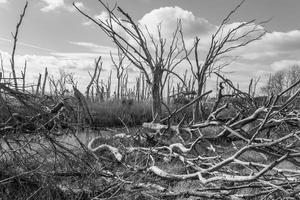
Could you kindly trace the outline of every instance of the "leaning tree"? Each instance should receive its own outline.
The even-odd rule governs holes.
[[[180,43],[180,21],[177,25],[170,40],[163,37],[162,34],[161,26],[157,25],[157,36],[154,36],[147,28],[142,26],[133,20],[129,14],[119,7],[115,7],[111,8],[100,0],[99,1],[107,12],[107,19],[95,19],[81,10],[74,4],[75,8],[82,14],[101,28],[107,36],[111,38],[114,43],[132,64],[144,73],[147,83],[150,85],[152,93],[152,113],[154,121],[160,121],[162,110],[162,95],[161,91],[163,86],[162,81],[163,77],[173,74],[182,80],[174,71],[174,68],[180,64],[185,58],[183,46]]]

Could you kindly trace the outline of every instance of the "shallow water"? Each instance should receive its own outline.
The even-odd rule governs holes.
[[[90,142],[89,141],[96,137],[101,136],[106,137],[110,137],[110,135],[114,135],[111,132],[102,130],[86,130],[82,131],[79,131],[75,133],[75,136],[71,134],[69,135],[62,136],[59,138],[60,140],[61,141],[68,144],[74,145],[78,144],[76,137],[85,145],[86,145]]]

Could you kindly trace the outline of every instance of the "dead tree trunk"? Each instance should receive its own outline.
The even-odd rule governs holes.
[[[188,56],[185,57],[190,65],[191,70],[198,83],[198,96],[202,94],[206,83],[206,78],[214,72],[217,72],[232,62],[232,60],[223,60],[227,56],[228,58],[228,53],[234,50],[247,45],[250,43],[260,39],[267,32],[262,28],[263,22],[258,25],[254,24],[255,20],[251,20],[247,22],[240,23],[236,25],[232,28],[228,26],[230,19],[244,1],[239,4],[225,17],[216,31],[211,37],[210,46],[204,61],[202,65],[199,61],[198,48],[200,39],[196,37],[194,45],[195,65],[193,65]],[[198,122],[201,118],[201,112],[200,114],[201,105],[200,100],[196,103],[194,113],[194,122]],[[186,48],[183,40],[182,40],[184,49],[187,56],[189,52]],[[224,31],[227,27],[230,30]],[[181,33],[183,39],[183,34],[181,31]]]
[[[22,89],[24,93],[25,91],[26,77],[27,63],[27,61],[25,61],[24,68],[22,72],[21,70],[22,80]]]
[[[39,74],[38,82],[36,88],[36,95],[40,94],[39,93],[40,86],[41,82],[41,76],[43,75]]]
[[[96,77],[99,77],[102,69],[101,55],[96,61],[95,59],[95,66],[93,75],[89,75],[91,76],[91,79],[86,89],[86,97],[88,101],[90,98],[90,89],[93,84],[94,84]]]
[[[203,114],[201,112],[202,109],[201,108],[202,104],[201,106],[201,99],[197,100],[194,106],[193,115],[193,120],[195,123],[198,122],[203,119]],[[205,79],[205,72],[203,72],[201,71],[197,78],[198,86],[197,96],[201,96],[203,92],[204,85],[206,80]]]
[[[134,91],[135,91],[135,97],[138,102],[140,101],[140,94],[141,80],[140,76],[136,78],[136,87]]]
[[[45,70],[43,83],[42,88],[42,97],[45,93],[46,81],[47,81],[48,73],[47,68],[46,66]]]
[[[161,107],[161,93],[160,82],[162,75],[162,71],[160,68],[156,68],[152,73],[153,79],[151,86],[152,96],[153,100],[152,101],[152,114],[154,121],[155,122],[161,121],[160,120],[162,112]]]
[[[111,93],[111,86],[112,76],[112,72],[111,70],[108,78],[106,89],[106,91],[107,95],[106,93],[107,99],[110,99]]]
[[[122,86],[123,82],[122,81],[124,77],[124,71],[130,64],[125,67],[124,66],[125,55],[124,55],[120,49],[119,47],[118,50],[118,61],[115,61],[114,57],[110,51],[111,62],[112,61],[114,66],[116,70],[117,84],[117,99],[119,100],[121,96],[122,99],[123,84]]]
[[[153,100],[152,109],[153,119],[159,119],[161,114],[161,96],[160,92],[162,91],[164,84],[160,85],[162,82],[163,73],[165,73],[165,79],[168,75],[173,74],[179,78],[179,76],[173,72],[175,67],[185,59],[182,45],[180,45],[180,38],[179,34],[181,27],[179,21],[172,37],[167,39],[162,36],[160,26],[157,27],[157,31],[155,31],[155,35],[149,32],[149,30],[145,31],[141,29],[140,25],[133,20],[129,14],[125,12],[122,8],[115,6],[116,9],[110,9],[108,5],[102,1],[98,0],[108,14],[108,19],[96,20],[84,12],[73,3],[74,7],[82,14],[102,29],[107,36],[110,37],[127,59],[138,69],[145,75],[146,82],[150,85]],[[122,17],[122,21],[116,13],[117,11]],[[120,29],[122,30],[124,34],[120,34]]]
[[[18,86],[16,74],[15,69],[15,53],[17,44],[19,29],[25,15],[28,4],[28,2],[27,0],[22,13],[20,16],[20,19],[16,27],[16,31],[15,34],[11,34],[13,35],[14,43],[12,52],[11,61],[11,66],[14,82],[15,90],[18,90]]]

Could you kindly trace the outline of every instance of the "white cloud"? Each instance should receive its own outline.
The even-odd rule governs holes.
[[[167,34],[172,34],[177,24],[177,20],[181,19],[184,31],[185,36],[189,37],[193,37],[196,35],[201,36],[205,36],[209,34],[216,29],[216,26],[209,23],[206,19],[195,16],[192,12],[188,11],[176,6],[177,7],[164,7],[157,9],[155,9],[148,13],[143,16],[138,22],[142,25],[146,25],[149,30],[153,30],[155,33],[157,25],[161,23],[162,27],[162,31],[165,31],[164,35]]]
[[[286,69],[287,69],[292,66],[295,65],[299,65],[300,67],[300,60],[279,60],[281,61],[277,61],[271,64],[271,68],[275,71],[280,71]]]
[[[283,69],[295,64],[300,64],[300,29],[287,32],[272,32],[268,33],[260,40],[254,42],[246,47],[234,51],[231,55],[237,55],[243,59],[234,63],[226,68],[227,71],[235,72],[228,75],[234,83],[239,83],[242,88],[247,88],[250,78],[259,76]],[[79,41],[70,41],[69,44],[80,46],[89,53],[65,53],[53,51],[49,56],[42,56],[34,55],[18,56],[19,67],[24,64],[24,59],[28,59],[28,69],[32,74],[41,73],[46,66],[54,72],[60,69],[66,69],[78,74],[80,80],[84,86],[89,78],[87,70],[92,70],[94,59],[101,55],[103,56],[105,68],[108,72],[111,69],[109,53],[111,51],[115,53],[116,49],[113,47],[103,46],[95,43]],[[176,27],[178,18],[182,20],[183,29],[186,40],[191,44],[195,36],[199,36],[201,44],[199,48],[203,57],[205,55],[202,50],[207,50],[207,46],[210,41],[211,34],[216,30],[217,26],[209,22],[205,19],[196,16],[191,12],[178,7],[163,7],[152,11],[144,15],[138,22],[141,27],[146,26],[155,34],[157,30],[157,25],[161,23],[163,36],[168,39],[171,37]],[[47,5],[41,10],[47,12],[57,9],[64,9],[72,12],[75,10],[63,0],[41,0]],[[102,12],[98,15],[93,18],[105,21],[108,17],[107,12]],[[224,33],[231,28],[238,26],[242,22],[233,22],[224,29]],[[176,69],[183,73],[187,65],[182,65]],[[84,4],[80,1],[77,6],[84,9]],[[89,25],[93,22],[88,21],[82,24]],[[6,1],[0,0],[0,4]],[[34,48],[42,48],[30,45]],[[106,80],[107,75],[102,78]],[[250,28],[256,24],[251,24]],[[131,75],[131,79],[136,78]],[[9,62],[6,63],[9,67]]]
[[[292,30],[294,31],[284,32],[274,32],[267,34],[265,38],[264,39],[264,44],[265,44],[267,48],[276,50],[277,51],[284,51],[289,50],[287,51],[294,50],[299,50],[300,48],[300,30]]]
[[[264,75],[290,65],[300,63],[296,60],[300,58],[300,29],[287,32],[272,32],[265,35],[259,40],[253,42],[245,47],[242,47],[230,53],[229,55],[241,57],[240,61],[234,63],[226,69],[235,72],[228,76],[233,78],[232,82],[239,82],[241,87],[247,87],[250,78],[259,76],[263,77]],[[181,18],[185,38],[188,45],[192,45],[195,36],[200,37],[199,54],[201,56],[206,56],[205,52],[208,50],[211,35],[216,31],[218,25],[215,25],[203,18],[195,16],[192,12],[183,9],[179,7],[164,7],[153,10],[145,15],[137,22],[143,31],[145,31],[144,26],[147,26],[149,31],[153,34],[157,34],[157,25],[161,23],[161,28],[163,37],[168,39],[171,38],[177,24],[177,20]],[[256,27],[259,31],[253,33],[249,36],[254,37],[266,30],[261,26],[254,23],[253,22],[236,33],[236,37]],[[232,22],[223,29],[223,34],[226,34],[229,30],[238,26],[244,22]],[[95,19],[99,19],[105,21],[108,17],[107,12],[103,12],[94,16]],[[80,43],[81,46],[89,47],[90,49],[97,48],[96,46],[90,44]],[[186,67],[186,66],[180,67],[177,69],[182,72]],[[122,30],[115,25],[116,31],[120,31]],[[86,22],[85,25],[90,25],[92,22]],[[131,44],[135,44],[135,41],[131,41]],[[248,37],[244,39],[250,39]],[[263,84],[264,80],[261,81]],[[130,39],[130,37],[125,38]]]
[[[62,9],[66,10],[70,12],[74,12],[75,10],[75,9],[72,4],[68,5],[66,4],[64,0],[40,0],[46,4],[47,5],[42,8],[41,9],[42,12],[47,12],[52,11],[58,9]],[[83,2],[75,2],[75,4],[77,7],[82,9],[85,8]]]
[[[85,42],[75,42],[71,41],[68,43],[80,46],[95,49],[93,48],[97,48],[100,46],[93,43]]]
[[[72,5],[64,5],[63,8],[68,11],[71,12],[75,12],[76,10],[76,8]],[[75,2],[75,5],[80,9],[85,9],[85,7],[83,3],[84,2]]]
[[[177,24],[177,20],[181,19],[183,27],[183,31],[186,39],[192,41],[196,35],[201,39],[200,42],[201,46],[200,49],[207,49],[210,37],[216,30],[217,26],[200,17],[195,16],[192,12],[188,11],[176,6],[177,7],[164,7],[157,9],[155,9],[145,15],[138,21],[141,26],[147,26],[149,30],[156,32],[157,28],[157,25],[161,23],[163,35],[166,39],[172,37],[173,32]],[[287,32],[274,32],[268,33],[259,40],[252,43],[245,48],[241,48],[237,51],[237,54],[245,59],[253,60],[262,57],[275,57],[281,54],[288,54],[289,56],[294,55],[299,57],[300,51],[300,29]],[[256,27],[259,31],[255,32],[250,35],[251,37],[256,36],[266,29],[262,26],[252,23],[247,26],[239,30],[236,35],[237,37],[242,34]],[[244,22],[233,22],[227,25],[223,31],[225,35],[229,30],[238,26]],[[105,18],[105,13],[102,13],[102,18]],[[250,38],[248,37],[244,39]]]
[[[103,11],[99,14],[94,16],[94,20],[95,19],[103,21],[107,21],[105,20],[109,19],[109,16],[107,12]]]
[[[28,55],[16,55],[15,58],[17,76],[21,76],[21,70],[23,70],[25,59],[27,62],[27,75],[26,73],[27,84],[36,84],[39,73],[43,74],[45,67],[47,67],[50,75],[53,75],[54,77],[58,77],[59,71],[63,70],[69,73],[74,73],[74,77],[77,82],[78,80],[78,86],[81,91],[84,91],[86,86],[90,79],[88,71],[93,71],[94,64],[94,60],[101,55],[103,60],[103,70],[100,79],[107,81],[108,74],[111,69],[110,60],[110,56],[97,53],[65,53],[55,52],[48,55],[38,55],[32,54]],[[5,77],[11,72],[10,65],[10,54],[6,52],[0,50],[0,53],[4,59],[4,63]]]
[[[82,8],[82,9],[86,7],[84,6],[83,2],[75,2],[75,4],[78,8]]]
[[[97,20],[96,21],[100,20],[104,22],[109,19],[109,16],[107,12],[103,11],[101,13],[93,16],[93,19]],[[82,25],[88,26],[94,23],[90,20],[83,22]]]
[[[146,33],[145,26],[147,27],[150,33],[155,37],[157,37],[157,26],[161,24],[161,31],[164,38],[172,38],[174,32],[176,28],[178,20],[180,19],[182,23],[184,35],[187,40],[187,44],[192,43],[195,36],[201,37],[201,42],[207,40],[216,29],[218,27],[210,23],[204,18],[196,17],[192,12],[188,11],[176,6],[177,7],[164,7],[152,10],[152,11],[144,15],[138,22],[139,25],[143,32]],[[108,12],[103,11],[99,14],[94,16],[93,18],[105,22],[109,17]],[[123,30],[117,24],[113,24],[117,32],[118,32],[126,37]],[[84,25],[91,25],[92,23],[91,21],[87,21],[82,23]],[[124,24],[127,28],[132,29],[132,27],[125,23]]]
[[[99,54],[95,53],[87,53],[83,52],[75,53],[71,53],[67,52],[67,53],[58,52],[54,52],[50,54],[57,57],[62,57],[70,59],[82,59],[80,58],[88,59],[95,58],[99,56]]]
[[[161,24],[161,30],[162,36],[168,40],[173,37],[173,34],[177,26],[178,20],[182,20],[181,21],[182,26],[186,44],[188,47],[192,45],[196,36],[201,37],[200,44],[207,44],[212,33],[216,30],[217,26],[210,23],[205,19],[200,17],[195,16],[192,12],[183,9],[179,7],[175,6],[176,7],[163,7],[155,9],[148,13],[143,16],[138,22],[142,30],[146,33],[145,26],[146,26],[151,34],[156,38],[158,37],[157,32],[157,26]]]
[[[144,15],[138,22],[141,28],[145,26],[155,35],[157,32],[157,25],[161,23],[163,37],[168,39],[171,38],[177,24],[177,20],[181,18],[186,44],[189,46],[193,44],[194,38],[197,35],[200,39],[199,51],[201,55],[205,55],[205,53],[208,49],[211,35],[215,32],[217,26],[200,17],[195,16],[192,12],[188,11],[176,6],[177,7],[164,7],[152,10],[152,11]],[[269,62],[273,59],[287,59],[292,60],[298,58],[300,55],[300,29],[287,32],[274,32],[268,33],[259,40],[253,42],[245,47],[240,48],[234,51],[231,55],[236,55],[248,61],[269,60]],[[252,23],[240,30],[236,35],[237,37],[252,28],[255,27],[261,31],[253,33],[250,36],[257,36],[257,34],[265,30],[262,26]],[[233,22],[225,27],[223,33],[227,34],[227,31],[241,24],[243,22]],[[95,19],[99,19],[104,21],[108,18],[108,14],[104,11],[99,14],[94,16]],[[85,25],[91,25],[90,21],[82,23]],[[114,26],[116,30],[122,32],[117,26]],[[132,40],[132,44],[136,43]],[[130,37],[126,38],[130,40]]]
[[[88,49],[93,52],[104,54],[109,54],[110,52],[115,53],[117,52],[117,49],[113,47],[106,46],[100,45],[94,43],[84,42],[77,42],[71,41],[68,43],[75,45],[87,48]]]
[[[58,8],[63,7],[65,5],[64,0],[41,0],[48,5],[46,5],[46,6],[41,9],[41,11],[46,12],[50,12],[48,11],[54,10]]]
[[[0,3],[8,3],[8,0],[0,0]]]
[[[81,24],[85,26],[89,26],[92,25],[92,21],[88,20],[90,21],[85,21],[81,23]]]
[[[41,47],[36,45],[26,43],[22,42],[18,42],[18,45],[31,48],[40,50],[50,52],[56,51],[51,49]],[[0,36],[0,41],[8,42],[9,43],[13,44],[13,41],[12,40],[1,37]]]
[[[269,59],[283,59],[288,56],[290,60],[291,59],[295,59],[299,57],[300,51],[300,30],[292,30],[294,31],[284,32],[274,32],[268,33],[260,40],[256,41],[249,45],[241,52],[244,59],[253,60],[264,59],[268,58]]]

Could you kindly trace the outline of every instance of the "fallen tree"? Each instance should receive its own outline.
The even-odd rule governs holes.
[[[145,174],[145,176],[156,176],[162,180],[161,184],[149,181],[148,186],[143,188],[144,192],[160,198],[195,197],[218,199],[250,199],[254,197],[262,198],[278,196],[286,198],[299,198],[300,164],[300,151],[298,147],[300,143],[300,137],[298,112],[293,111],[293,104],[300,91],[299,89],[283,103],[278,103],[278,99],[287,93],[300,82],[299,81],[292,86],[255,109],[251,107],[256,103],[250,98],[246,100],[249,104],[246,116],[242,116],[236,109],[236,115],[226,122],[219,120],[219,116],[227,109],[235,109],[234,105],[225,104],[217,106],[207,119],[199,123],[187,125],[168,125],[156,123],[144,123],[145,130],[140,136],[139,145],[118,147],[102,144],[92,148],[97,139],[91,141],[88,148],[94,152],[98,149],[106,152],[115,158],[113,162],[119,163],[127,168],[132,170],[132,174]],[[181,192],[168,188],[163,180],[167,182],[178,183],[190,180],[200,185],[196,188],[186,188]],[[164,167],[168,165],[173,165],[176,163],[182,169],[180,174]],[[238,91],[233,91],[232,98],[241,98],[242,94]],[[132,163],[132,157],[138,156],[141,161]],[[133,184],[136,180],[128,178]],[[156,187],[149,186],[155,183]],[[218,98],[215,102],[221,102]],[[124,141],[126,135],[122,135]],[[132,136],[127,138],[136,139]],[[220,94],[219,98],[224,98]]]

